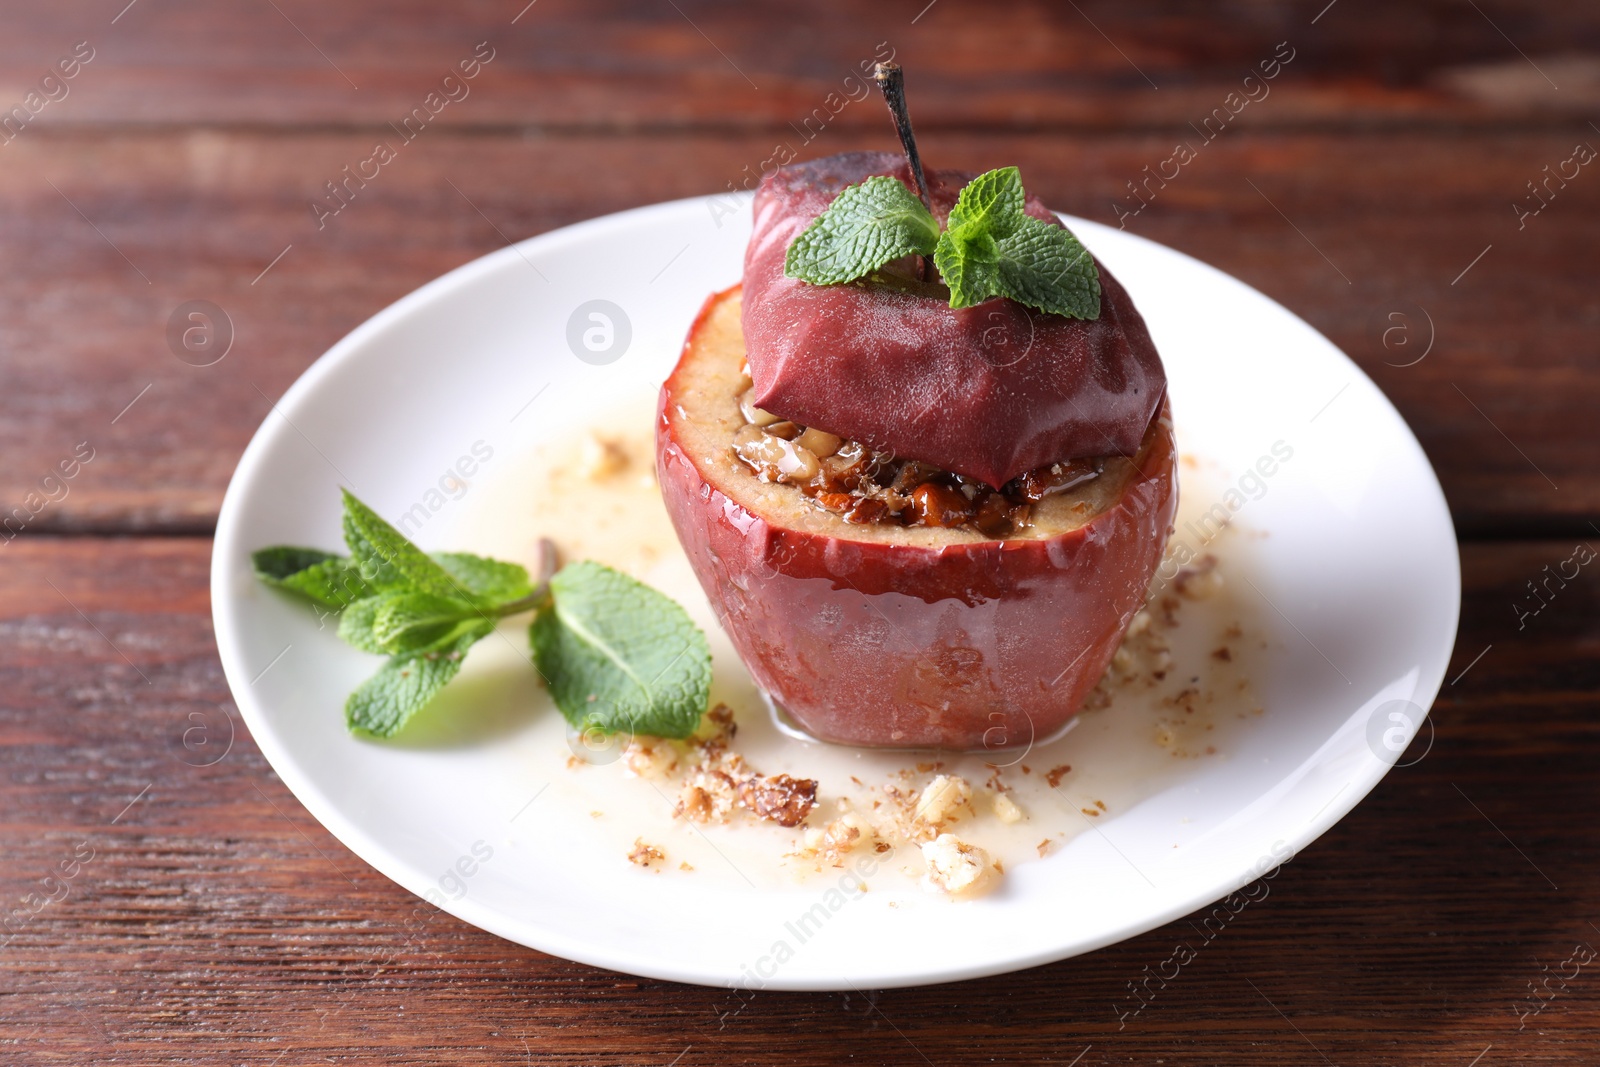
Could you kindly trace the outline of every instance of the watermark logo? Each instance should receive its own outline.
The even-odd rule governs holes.
[[[566,334],[569,348],[583,362],[598,366],[612,363],[623,357],[631,342],[632,332],[630,319],[622,308],[611,301],[596,299],[580,304],[572,313],[567,323]]]
[[[1370,315],[1367,324],[1368,339],[1376,347],[1380,348],[1386,365],[1400,369],[1416,365],[1429,355],[1436,339],[1436,329],[1430,314],[1419,304],[1405,304],[1396,309]]]
[[[1426,718],[1425,710],[1411,700],[1395,699],[1378,704],[1367,717],[1366,737],[1369,748],[1378,759],[1393,767],[1407,767],[1419,762],[1430,752],[1433,741],[1433,724],[1428,720],[1428,738],[1422,752],[1413,758],[1401,763],[1401,759]]]
[[[1018,306],[1022,316],[1021,322],[1010,311],[997,309],[988,312],[980,331],[980,353],[984,360],[997,369],[1009,367],[1017,364],[1027,357],[1034,342],[1035,327],[1033,315],[1027,308]]]
[[[202,768],[212,766],[222,761],[229,753],[235,738],[235,729],[231,712],[226,705],[219,704],[202,710],[192,710],[186,716],[176,757],[190,767]]]
[[[608,731],[596,724],[590,723],[580,727],[570,727],[567,732],[567,743],[574,756],[585,763],[598,766],[613,763],[622,756],[632,742],[634,736],[631,730]]]
[[[1031,715],[1024,709],[1017,709],[1021,714],[1023,721],[1019,723],[1015,713],[1010,714],[998,710],[990,712],[988,716],[989,725],[982,736],[983,749],[996,758],[984,761],[997,770],[1018,764],[1032,751],[1036,738],[1035,726]],[[1011,757],[1001,762],[1002,757]]]
[[[218,363],[228,354],[234,339],[234,328],[231,318],[223,308],[213,302],[205,300],[191,300],[178,305],[169,316],[166,333],[169,350],[180,360],[194,367],[206,367]]]

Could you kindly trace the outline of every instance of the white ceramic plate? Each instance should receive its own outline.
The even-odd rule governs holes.
[[[738,280],[748,230],[747,203],[728,213],[725,199],[673,202],[610,216],[532,239],[464,265],[384,310],[329,350],[285,395],[247,448],[224,500],[213,554],[212,593],[218,649],[234,696],[262,752],[308,810],[355,853],[404,887],[487,931],[554,954],[635,974],[714,985],[750,984],[751,965],[819,900],[822,885],[768,886],[637,874],[616,856],[587,849],[579,826],[589,813],[564,811],[553,801],[508,829],[542,787],[524,747],[530,726],[508,707],[490,729],[433,744],[356,741],[342,727],[343,698],[377,662],[343,646],[303,608],[253,582],[248,554],[271,543],[339,546],[339,486],[346,485],[388,517],[445,499],[427,492],[474,443],[513,457],[613,394],[663,379],[705,295]],[[1008,873],[1004,891],[969,903],[868,892],[832,916],[825,930],[761,982],[766,988],[861,989],[971,978],[1061,959],[1141,933],[1223,897],[1333,825],[1379,781],[1417,728],[1438,690],[1455,640],[1460,577],[1454,533],[1437,480],[1415,438],[1373,383],[1323,336],[1262,294],[1187,256],[1118,230],[1072,218],[1067,222],[1132,293],[1165,360],[1183,450],[1204,456],[1237,480],[1280,440],[1295,453],[1259,490],[1249,481],[1238,521],[1249,524],[1253,595],[1282,636],[1253,682],[1269,712],[1236,737],[1227,760],[1190,762],[1145,784],[1140,802],[1111,814],[1049,856]],[[475,548],[460,507],[432,510],[416,538],[431,550]],[[566,837],[524,832],[526,826],[571,828]]]

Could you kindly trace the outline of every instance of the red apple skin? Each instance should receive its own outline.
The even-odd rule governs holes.
[[[1092,321],[1047,314],[999,297],[960,310],[949,307],[949,292],[938,285],[813,285],[785,275],[787,249],[846,186],[878,174],[910,183],[908,166],[898,154],[861,152],[790,164],[766,174],[752,205],[754,228],[745,256],[742,320],[756,403],[775,415],[1001,487],[1012,477],[1063,458],[1135,454],[1166,395],[1165,371],[1143,319],[1126,290],[1100,262],[1101,312]],[[930,169],[926,177],[934,213],[944,220],[971,173]],[[1058,228],[1062,223],[1037,197],[1026,199],[1027,214]]]
[[[657,428],[657,472],[670,518],[719,620],[758,684],[797,722],[819,740],[855,745],[967,750],[1013,748],[1051,735],[1069,721],[1103,673],[1159,564],[1177,504],[1176,455],[1170,421],[1164,408],[1121,497],[1084,526],[1050,539],[959,542],[938,548],[851,540],[775,526],[710,485],[677,439],[676,371],[661,389]],[[706,317],[724,294],[716,294],[701,311],[685,345],[688,354]]]

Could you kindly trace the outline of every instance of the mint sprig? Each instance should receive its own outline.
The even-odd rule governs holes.
[[[1101,310],[1098,268],[1085,248],[1069,230],[1026,215],[1024,189],[1016,166],[987,171],[962,187],[945,228],[905,185],[891,176],[874,176],[844,190],[816,220],[792,242],[786,255],[785,274],[813,284],[837,284],[864,277],[894,259],[908,254],[931,255],[949,292],[951,309],[969,307],[995,297],[1005,297],[1045,312],[1080,319],[1097,319]]]
[[[358,650],[389,657],[387,663],[347,699],[346,724],[354,733],[387,738],[397,732],[457,674],[470,647],[493,631],[501,618],[535,611],[530,633],[535,661],[562,713],[575,727],[683,738],[695,729],[709,702],[710,660],[707,639],[678,604],[651,588],[603,565],[583,561],[557,571],[550,549],[537,582],[522,565],[461,553],[427,554],[350,493],[345,492],[343,525],[349,558],[309,548],[278,546],[253,553],[252,564],[259,580],[339,612],[338,635]]]

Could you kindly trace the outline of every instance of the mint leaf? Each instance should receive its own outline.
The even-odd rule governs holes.
[[[499,616],[477,605],[453,598],[401,591],[393,591],[359,601],[347,607],[340,617],[338,635],[358,650],[376,654],[410,656],[454,645],[459,638],[473,632],[480,637],[492,631]]]
[[[296,593],[316,603],[339,610],[356,600],[372,595],[374,591],[349,564],[347,558],[313,549],[289,546],[276,546],[252,553],[252,567],[257,578],[269,585]]]
[[[270,584],[275,584],[315,565],[329,561],[343,559],[335,554],[311,548],[288,546],[274,546],[251,553],[252,566],[257,577]]]
[[[697,727],[709,702],[711,671],[709,647],[705,637],[681,606],[657,591],[609,567],[586,561],[565,566],[550,582],[552,601],[535,616],[530,632],[536,663],[564,717],[577,729],[595,726],[607,731],[685,738]]]
[[[951,292],[950,308],[964,308],[1006,293],[1001,269],[1002,255],[1000,241],[1016,232],[1026,218],[1020,173],[1015,166],[984,172],[963,187],[950,213],[948,229],[940,236],[935,253],[935,264]]]
[[[1099,318],[1101,291],[1097,267],[1086,249],[1067,229],[1026,216],[1022,225],[1015,233],[999,242],[999,293],[1021,303],[1050,313],[1083,319]]]
[[[1015,231],[1026,216],[1024,212],[1025,197],[1018,168],[1013,166],[989,171],[974,178],[959,192],[957,202],[950,211],[947,232],[958,235],[968,230],[972,235],[985,234],[994,239],[1006,237]]]
[[[381,737],[391,737],[419,710],[425,706],[460,670],[465,652],[481,635],[463,635],[452,647],[417,656],[393,658],[349,696],[345,709],[347,725],[353,732]]]
[[[532,588],[528,572],[522,565],[464,553],[434,553],[432,557],[464,591],[487,602],[498,602],[518,599],[531,594]]]
[[[385,654],[385,650],[374,632],[377,615],[386,597],[379,595],[358,601],[346,607],[339,618],[338,636],[347,643],[361,651],[377,654]]]
[[[1015,167],[984,173],[963,188],[950,215],[950,227],[940,236],[934,261],[951,292],[950,306],[959,310],[995,297],[1005,297],[1052,314],[1085,319],[1099,318],[1100,290],[1097,266],[1082,244],[1063,227],[1026,215],[1019,173]]]
[[[939,224],[917,196],[895,177],[875,176],[847,188],[788,246],[784,275],[816,284],[835,284],[859,278],[890,261],[912,253],[931,255],[939,239]]]
[[[421,593],[388,594],[380,599],[371,626],[372,638],[384,652],[394,655],[411,655],[452,644],[468,630],[479,629],[485,624],[491,629],[495,620],[483,615],[480,609],[464,601]]]
[[[946,231],[939,240],[934,258],[935,264],[951,293],[949,307],[954,308],[969,307],[1001,293],[1000,254],[998,243],[992,236],[980,229],[967,228],[962,231]]]
[[[344,536],[352,554],[352,560],[368,583],[379,591],[407,589],[443,596],[456,595],[464,591],[443,567],[428,556],[348,491],[344,489]]]

